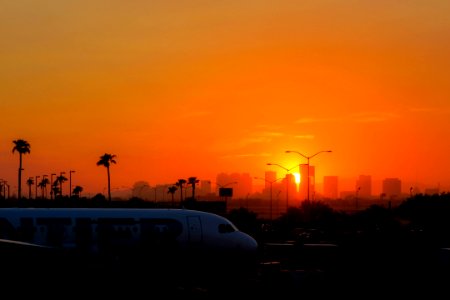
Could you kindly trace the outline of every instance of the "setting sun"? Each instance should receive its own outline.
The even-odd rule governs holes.
[[[295,178],[295,182],[297,185],[300,184],[301,178],[299,173],[298,172],[294,172],[296,173],[293,173],[293,175]]]

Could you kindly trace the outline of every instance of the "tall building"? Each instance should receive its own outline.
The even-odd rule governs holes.
[[[252,179],[249,173],[234,173],[230,174],[224,173],[219,173],[216,178],[216,193],[218,194],[219,187],[233,188],[233,198],[244,198],[252,192]]]
[[[358,192],[358,197],[361,198],[370,198],[372,195],[372,179],[370,175],[360,175],[356,182],[356,186],[355,188]]]
[[[245,198],[252,190],[252,181],[251,177],[249,173],[232,173],[230,176],[230,182],[234,182],[233,184],[228,186],[229,187],[233,188],[233,192],[234,198]]]
[[[198,193],[199,196],[205,196],[212,193],[212,184],[210,180],[200,180],[200,183]]]
[[[324,197],[333,199],[337,199],[338,197],[338,176],[324,176],[323,183],[323,189]]]
[[[382,181],[382,193],[386,195],[387,198],[399,197],[401,194],[401,180],[397,178],[387,178]]]

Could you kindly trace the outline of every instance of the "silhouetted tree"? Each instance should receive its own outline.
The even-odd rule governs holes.
[[[29,199],[31,199],[31,187],[34,183],[34,181],[32,177],[30,177],[26,182],[27,186],[28,184],[29,190]]]
[[[63,196],[62,193],[62,186],[63,182],[67,181],[69,179],[65,177],[65,176],[61,174],[62,175],[57,176],[55,181],[57,185],[58,183],[59,185],[59,192],[61,197]]]
[[[22,167],[22,155],[28,153],[30,153],[30,144],[26,141],[22,139],[18,139],[13,141],[14,145],[12,152],[14,153],[16,150],[19,154],[19,161],[18,180],[18,199],[21,199],[21,176],[23,168]]]
[[[80,197],[81,195],[82,190],[83,192],[83,187],[82,187],[78,185],[76,186],[75,186],[73,190],[73,194],[77,197]]]
[[[101,203],[105,201],[106,201],[106,199],[104,195],[100,193],[98,193],[92,197],[92,200],[95,204],[95,202],[100,203]]]
[[[59,182],[55,180],[52,184],[51,191],[55,197],[56,199],[56,196],[60,193]]]
[[[168,193],[170,193],[172,198],[172,207],[174,207],[174,195],[177,189],[177,186],[170,186],[168,189]]]
[[[44,177],[41,181],[38,186],[41,188],[42,198],[46,198],[47,193],[46,192],[46,187],[49,183],[50,185],[50,180],[48,178]]]
[[[195,177],[189,177],[188,180],[188,185],[189,183],[192,187],[192,199],[195,200],[195,192],[196,184],[200,181]]]
[[[180,188],[180,204],[184,203],[183,202],[183,188],[185,183],[186,185],[186,180],[184,179],[179,179],[176,183],[175,185]]]
[[[108,199],[110,203],[111,201],[111,197],[110,178],[110,166],[112,163],[115,164],[117,164],[116,163],[115,159],[116,155],[105,153],[105,154],[101,156],[99,161],[97,162],[97,166],[105,166],[107,170],[108,191]]]

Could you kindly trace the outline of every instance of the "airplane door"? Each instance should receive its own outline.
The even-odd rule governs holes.
[[[201,226],[200,217],[196,216],[188,216],[187,219],[188,222],[189,242],[193,243],[200,242],[202,239],[202,230]]]

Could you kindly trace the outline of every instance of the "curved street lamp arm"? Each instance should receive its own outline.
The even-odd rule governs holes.
[[[277,166],[285,170],[287,171],[285,172],[288,172],[292,170],[293,169],[298,167],[298,165],[295,166],[291,168],[287,168],[283,166],[282,166],[279,164],[271,163],[267,163],[267,165],[272,165]]]
[[[323,150],[316,153],[310,156],[307,156],[297,151],[287,150],[286,149],[285,153],[296,153],[300,155],[309,160],[310,159],[319,154],[325,152],[333,152],[330,150]]]
[[[297,151],[287,150],[286,149],[285,153],[296,153],[302,156],[307,159],[309,159],[309,157],[304,155],[304,154],[301,153]]]
[[[275,179],[276,180],[271,181],[261,177],[254,177],[254,179],[258,179],[263,180],[271,184],[272,184],[277,181],[285,178],[283,178],[283,177]]]
[[[324,151],[320,151],[309,157],[310,158],[311,158],[321,153],[326,152],[333,152],[330,150],[322,150]]]

